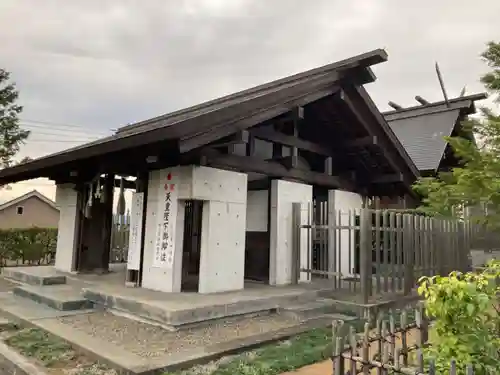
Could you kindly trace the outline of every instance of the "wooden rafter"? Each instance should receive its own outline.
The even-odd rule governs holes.
[[[331,156],[332,152],[328,148],[323,146],[316,143],[301,139],[296,136],[287,135],[270,129],[262,128],[256,128],[250,130],[250,134],[255,138],[290,147],[294,147],[300,150],[303,150],[325,156]]]
[[[246,173],[257,173],[265,175],[272,178],[282,178],[296,180],[308,184],[322,186],[334,189],[340,188],[354,191],[355,187],[352,183],[343,177],[333,176],[326,174],[294,168],[288,168],[279,162],[262,160],[255,157],[232,155],[225,155],[211,151],[205,150],[204,155],[207,165],[218,168],[236,170]]]

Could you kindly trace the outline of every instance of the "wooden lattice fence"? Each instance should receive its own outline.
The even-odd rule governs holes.
[[[387,375],[391,374],[412,375],[438,375],[432,358],[424,358],[424,350],[428,344],[430,322],[423,312],[423,308],[420,306],[412,311],[403,311],[399,314],[389,313],[387,317],[380,316],[373,324],[365,323],[363,333],[357,334],[355,328],[341,321],[334,321],[332,327],[332,338],[333,350],[331,359],[333,363],[333,375],[349,375],[366,374]],[[455,362],[451,361],[448,375],[459,375]],[[475,375],[472,365],[467,368],[467,375]]]

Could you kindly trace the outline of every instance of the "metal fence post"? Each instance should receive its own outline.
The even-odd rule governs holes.
[[[301,224],[301,203],[292,203],[292,257],[291,274],[292,284],[298,284],[300,277],[300,269],[301,264],[300,260]],[[305,230],[311,230],[309,227]],[[310,209],[310,207],[307,208]]]

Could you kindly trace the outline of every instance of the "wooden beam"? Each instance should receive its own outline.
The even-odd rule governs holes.
[[[250,134],[256,138],[259,139],[272,142],[291,147],[295,147],[299,149],[304,150],[321,155],[326,156],[332,156],[333,153],[326,147],[306,140],[301,139],[295,136],[285,135],[287,134],[280,133],[271,129],[261,128],[250,129]]]
[[[332,157],[328,157],[325,159],[324,166],[324,170],[325,174],[332,175],[333,173],[333,161]]]
[[[213,155],[206,155],[207,159],[207,164],[213,167],[230,169],[248,173],[251,172],[263,174],[269,177],[280,178],[288,178],[308,184],[322,186],[330,188],[336,188],[353,189],[354,187],[351,183],[337,176],[331,176],[326,174],[292,168],[292,170],[277,162],[264,161],[254,157],[246,157],[234,155]]]
[[[304,118],[304,108],[302,107],[295,107],[293,111],[293,137],[297,139],[299,139],[299,125],[300,121]],[[299,155],[298,148],[295,144],[291,150],[291,168],[297,168],[298,164],[298,157]]]
[[[255,137],[252,135],[250,135],[249,140],[246,145],[246,155],[249,156],[253,156],[255,152]]]
[[[392,174],[382,175],[377,177],[370,182],[373,184],[385,184],[402,182],[404,181],[404,177],[402,173],[395,173],[397,174]]]
[[[247,130],[241,130],[243,131],[239,131],[234,134],[219,141],[212,143],[207,146],[214,147],[225,147],[232,146],[236,144],[247,144],[249,141],[249,134]]]
[[[364,147],[378,144],[378,140],[377,136],[366,136],[368,137],[364,137],[356,139],[352,141],[347,142],[347,147],[352,148]]]
[[[248,185],[247,189],[250,191],[261,190],[265,190],[269,189],[271,185],[271,181],[270,179],[266,177],[266,178],[256,180],[248,181]]]
[[[341,90],[341,98],[358,121],[370,136],[377,136],[377,141],[382,141],[383,131],[382,124],[377,123],[377,119],[375,117],[373,127],[365,115],[370,109],[365,101],[363,104],[363,99],[355,87],[347,91]],[[400,165],[395,160],[392,153],[388,150],[391,148],[394,149],[398,146],[390,140],[386,134],[387,141],[383,142],[379,142],[381,148],[384,152],[384,156],[391,167],[396,173],[401,173]],[[356,108],[355,101],[360,104],[361,108]],[[353,97],[350,96],[349,92],[353,92]],[[407,183],[408,187],[410,187],[411,183]],[[373,134],[378,133],[380,134]]]
[[[136,182],[134,181],[124,180],[124,188],[127,189],[136,189]],[[119,188],[121,179],[119,178],[115,178],[114,181],[114,186],[115,188]],[[101,182],[103,182],[104,178],[101,178]]]

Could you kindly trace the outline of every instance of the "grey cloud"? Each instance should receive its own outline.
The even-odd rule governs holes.
[[[497,16],[500,12],[500,3],[495,0],[485,0],[476,4],[464,3],[460,6],[449,0],[424,0],[414,3],[395,0],[310,1],[298,0],[191,0],[149,1],[106,0],[76,1],[58,0],[46,1],[42,7],[36,0],[3,0],[0,6],[0,66],[10,69],[18,82],[26,112],[24,117],[86,125],[90,133],[140,120],[323,64],[376,48],[387,48],[390,61],[375,68],[379,80],[368,87],[377,104],[384,110],[389,99],[408,105],[417,93],[432,100],[441,98],[433,67],[435,59],[440,62],[450,94],[457,93],[467,83],[470,91],[482,90],[477,77],[486,68],[478,57],[488,40],[498,38],[500,31]]]

